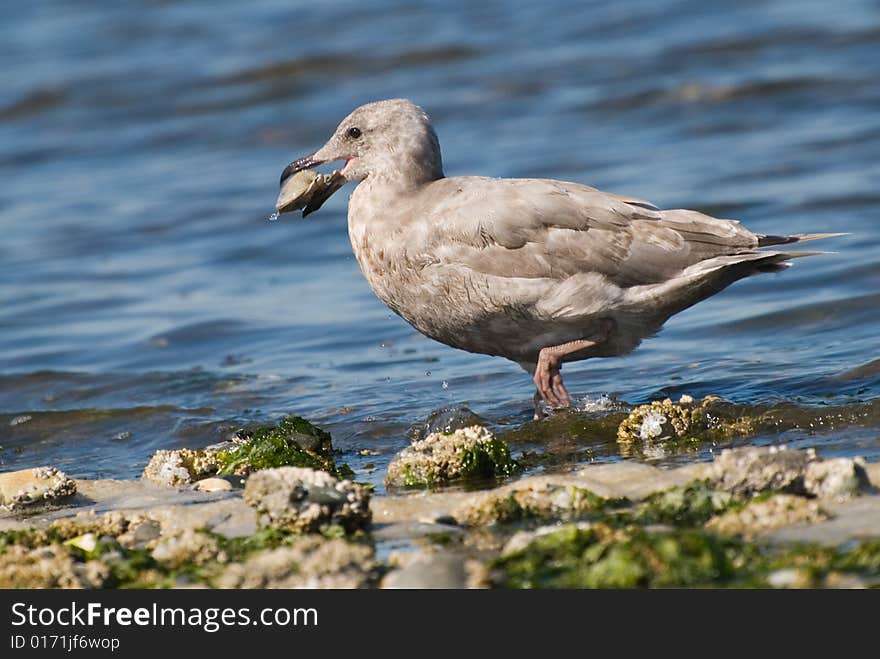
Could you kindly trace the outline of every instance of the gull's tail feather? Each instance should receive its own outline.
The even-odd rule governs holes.
[[[811,241],[848,235],[845,231],[840,233],[815,233],[785,236],[771,235],[759,235],[758,247],[764,247]]]

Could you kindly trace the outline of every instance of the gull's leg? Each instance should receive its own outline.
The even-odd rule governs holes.
[[[534,420],[539,420],[547,416],[543,406],[543,398],[540,392],[537,389],[533,397],[534,405]]]
[[[570,407],[570,397],[564,385],[561,370],[564,357],[572,354],[589,350],[607,339],[613,327],[613,322],[609,320],[603,320],[601,326],[597,332],[589,338],[581,339],[558,345],[545,347],[540,351],[533,378],[537,389],[535,396],[535,416],[539,419],[539,396],[547,403],[554,408]]]

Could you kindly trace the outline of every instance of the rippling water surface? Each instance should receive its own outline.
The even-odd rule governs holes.
[[[345,224],[347,195],[342,191],[310,218],[268,222],[283,165],[321,145],[340,118],[361,102],[403,95],[424,106],[436,121],[447,173],[562,178],[744,221],[753,230],[772,234],[846,230],[850,235],[822,244],[835,253],[799,261],[786,273],[752,278],[673,318],[661,334],[627,357],[569,365],[565,381],[585,407],[606,395],[632,404],[677,393],[717,394],[741,404],[851,405],[857,412],[847,427],[798,427],[777,438],[832,454],[880,457],[878,322],[880,318],[880,7],[876,1],[616,2],[370,2],[10,2],[0,23],[0,220],[4,238],[0,245],[0,470],[51,463],[78,477],[136,477],[154,449],[211,444],[241,424],[298,412],[329,428],[346,461],[359,469],[368,459],[381,464],[406,443],[406,428],[443,405],[466,404],[497,426],[516,426],[530,419],[530,379],[511,362],[452,350],[420,336],[373,297],[351,254]],[[617,447],[606,445],[589,454],[596,459],[618,459]],[[379,459],[357,455],[365,447],[381,453]]]

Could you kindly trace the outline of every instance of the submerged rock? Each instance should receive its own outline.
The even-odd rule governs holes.
[[[281,467],[257,472],[248,479],[244,492],[244,500],[255,508],[268,525],[295,532],[318,532],[324,527],[338,525],[348,534],[368,525],[371,519],[369,504],[369,487],[346,480],[339,480],[325,472],[307,468]]]
[[[656,452],[663,442],[719,440],[752,435],[762,429],[778,430],[796,426],[799,418],[805,416],[805,412],[800,412],[797,419],[784,419],[785,410],[774,408],[751,409],[733,404],[713,395],[697,400],[685,393],[677,402],[667,399],[638,406],[631,411],[628,417],[621,422],[617,430],[617,439],[623,451],[628,452],[636,445],[646,446],[649,453]]]
[[[423,440],[433,433],[442,433],[449,434],[461,429],[473,426],[485,426],[485,419],[476,414],[465,405],[444,407],[431,412],[425,421],[412,426],[409,431],[410,442],[414,442]]]
[[[389,487],[431,487],[462,479],[475,478],[486,478],[511,475],[519,469],[519,465],[511,457],[507,444],[497,438],[483,426],[472,426],[449,433],[433,433],[423,440],[415,442],[396,456],[388,466],[385,483]]]
[[[632,410],[627,418],[620,423],[617,433],[618,441],[625,444],[631,443],[637,440],[648,441],[658,441],[686,438],[697,432],[706,428],[706,423],[702,408],[717,398],[707,398],[697,405],[692,397],[683,394],[677,404],[668,398],[663,401],[653,401],[648,404],[639,406]]]
[[[765,499],[753,501],[738,510],[733,510],[713,518],[706,524],[706,528],[723,534],[751,536],[778,528],[800,523],[814,523],[827,519],[828,515],[819,506],[818,502],[799,496],[787,494],[776,494]]]
[[[338,538],[328,539],[318,536],[307,536],[296,540],[292,545],[256,553],[244,562],[229,565],[217,581],[217,586],[221,588],[311,588],[348,589],[368,587],[376,581],[378,568],[372,547],[363,544],[350,542]]]
[[[0,474],[0,505],[12,510],[33,506],[37,504],[52,504],[75,494],[77,490],[76,482],[61,471],[53,467],[44,466],[40,467],[10,472]]]

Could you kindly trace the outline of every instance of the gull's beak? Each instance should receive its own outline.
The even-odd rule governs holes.
[[[279,185],[283,187],[286,180],[294,174],[300,171],[316,167],[326,162],[315,157],[316,154],[312,154],[294,161],[289,164],[282,173]]]
[[[321,157],[321,149],[319,151],[290,163],[283,171],[280,180],[281,189],[276,202],[276,209],[278,213],[285,213],[301,209],[304,217],[319,209],[325,201],[348,181],[337,171],[326,175],[312,170],[316,167],[333,160]]]

